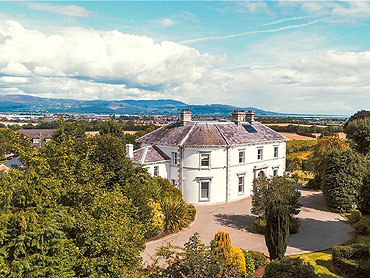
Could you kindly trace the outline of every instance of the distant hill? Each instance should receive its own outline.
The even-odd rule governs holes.
[[[178,114],[183,108],[189,108],[193,114],[202,115],[229,115],[234,109],[253,110],[259,116],[277,116],[283,114],[263,110],[252,107],[237,107],[229,105],[216,104],[202,105],[190,105],[183,102],[170,99],[150,100],[77,100],[69,99],[47,98],[36,97],[27,95],[0,95],[0,112],[21,112],[44,113],[95,113],[118,114]]]

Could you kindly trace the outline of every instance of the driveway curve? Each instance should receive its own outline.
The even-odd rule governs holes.
[[[268,253],[263,235],[257,234],[253,228],[253,222],[255,217],[251,212],[251,197],[245,199],[225,204],[197,206],[197,217],[194,223],[188,228],[180,232],[152,242],[148,242],[146,248],[141,254],[143,258],[144,262],[149,262],[151,256],[155,254],[157,248],[168,243],[173,245],[182,246],[196,232],[198,232],[202,241],[208,244],[213,238],[216,233],[221,230],[230,233],[231,239],[234,245],[245,249],[258,251],[268,255]],[[344,218],[337,214],[328,211],[321,192],[317,192],[301,190],[301,195],[300,202],[302,205],[301,211],[298,216],[301,222],[300,230],[297,234],[291,235],[286,254],[290,255],[310,252],[327,249],[333,246],[345,243],[352,239],[354,233],[353,229]]]

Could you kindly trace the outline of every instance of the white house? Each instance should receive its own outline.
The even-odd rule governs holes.
[[[191,111],[184,109],[181,113],[181,121],[164,126],[136,140],[142,145],[140,149],[133,151],[133,145],[127,145],[127,154],[132,159],[134,164],[146,167],[152,175],[164,177],[169,180],[183,192],[184,199],[191,203],[225,203],[250,196],[252,188],[253,179],[257,177],[283,175],[285,170],[286,138],[263,124],[254,121],[254,112],[233,111],[231,122],[205,121],[191,121]]]

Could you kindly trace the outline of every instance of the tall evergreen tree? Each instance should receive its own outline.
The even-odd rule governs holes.
[[[271,201],[266,209],[266,219],[265,240],[271,259],[277,259],[281,260],[285,254],[289,239],[289,211],[286,205],[279,200],[275,201]]]

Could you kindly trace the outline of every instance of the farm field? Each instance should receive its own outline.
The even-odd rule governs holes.
[[[282,132],[278,132],[281,134],[288,138],[288,139],[293,140],[316,140],[316,138],[314,138],[306,136],[301,135],[294,133]]]

